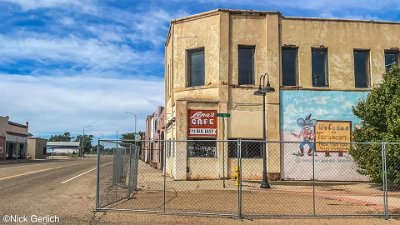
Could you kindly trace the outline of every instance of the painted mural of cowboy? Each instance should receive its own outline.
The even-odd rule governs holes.
[[[311,156],[313,154],[314,150],[314,138],[315,140],[314,128],[317,124],[317,120],[313,119],[311,121],[311,114],[309,114],[305,119],[301,118],[297,119],[297,124],[302,128],[301,132],[298,134],[291,132],[291,134],[297,138],[299,138],[303,137],[303,139],[302,144],[301,142],[299,146],[300,152],[298,153],[294,153],[295,155],[304,156],[304,149],[307,144],[308,148],[307,155]]]

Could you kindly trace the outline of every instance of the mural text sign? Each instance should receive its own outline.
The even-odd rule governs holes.
[[[318,120],[315,128],[315,132],[316,152],[346,152],[350,149],[351,135],[351,129],[352,125],[351,121],[328,121]]]

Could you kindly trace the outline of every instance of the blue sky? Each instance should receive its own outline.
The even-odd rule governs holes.
[[[45,137],[49,135],[69,131],[75,135],[81,132],[83,126],[92,125],[85,130],[97,137],[104,137],[133,130],[133,117],[125,112],[130,111],[138,114],[138,130],[144,129],[146,115],[155,110],[157,105],[163,105],[163,66],[164,44],[170,20],[193,14],[218,8],[223,8],[280,11],[286,16],[320,17],[400,21],[400,1],[352,0],[320,0],[316,1],[306,0],[267,1],[207,0],[134,1],[130,0],[0,0],[0,77],[0,116],[10,115],[11,120],[22,123],[30,121],[30,132],[37,136]]]

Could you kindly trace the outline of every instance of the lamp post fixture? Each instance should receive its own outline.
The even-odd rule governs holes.
[[[136,117],[137,117],[136,114],[135,114],[131,112],[125,112],[132,115],[133,115],[135,119],[134,132],[135,135],[136,133],[136,122],[137,124]]]
[[[268,181],[267,174],[266,143],[267,139],[266,126],[266,111],[265,107],[266,103],[266,97],[267,93],[274,92],[275,90],[274,88],[270,86],[269,78],[269,74],[265,72],[260,78],[260,82],[258,90],[254,92],[254,95],[263,97],[263,107],[262,111],[263,113],[263,144],[262,148],[263,166],[263,171],[261,187],[266,189],[270,188],[270,185]],[[265,84],[265,78],[267,75],[267,84]]]

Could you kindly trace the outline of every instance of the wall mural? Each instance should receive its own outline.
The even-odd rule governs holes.
[[[297,119],[297,123],[302,129],[300,133],[298,134],[291,132],[291,134],[297,138],[301,138],[302,136],[302,141],[299,145],[299,152],[292,153],[294,154],[292,155],[300,156],[304,156],[304,150],[305,146],[309,146],[308,147],[307,155],[311,156],[314,152],[314,141],[315,137],[314,128],[317,124],[317,120],[313,119],[311,121],[311,114],[309,114],[305,119],[301,118]]]
[[[283,163],[282,164],[282,179],[312,180],[313,162],[314,160],[315,176],[316,180],[342,180],[344,181],[367,180],[368,178],[358,173],[356,165],[351,157],[347,152],[350,147],[351,135],[351,131],[362,122],[352,113],[352,107],[356,105],[360,99],[365,99],[369,92],[327,91],[287,90],[289,91],[281,91],[280,97],[281,111],[281,137],[284,142],[282,150]],[[340,142],[340,144],[322,143],[320,142]]]

